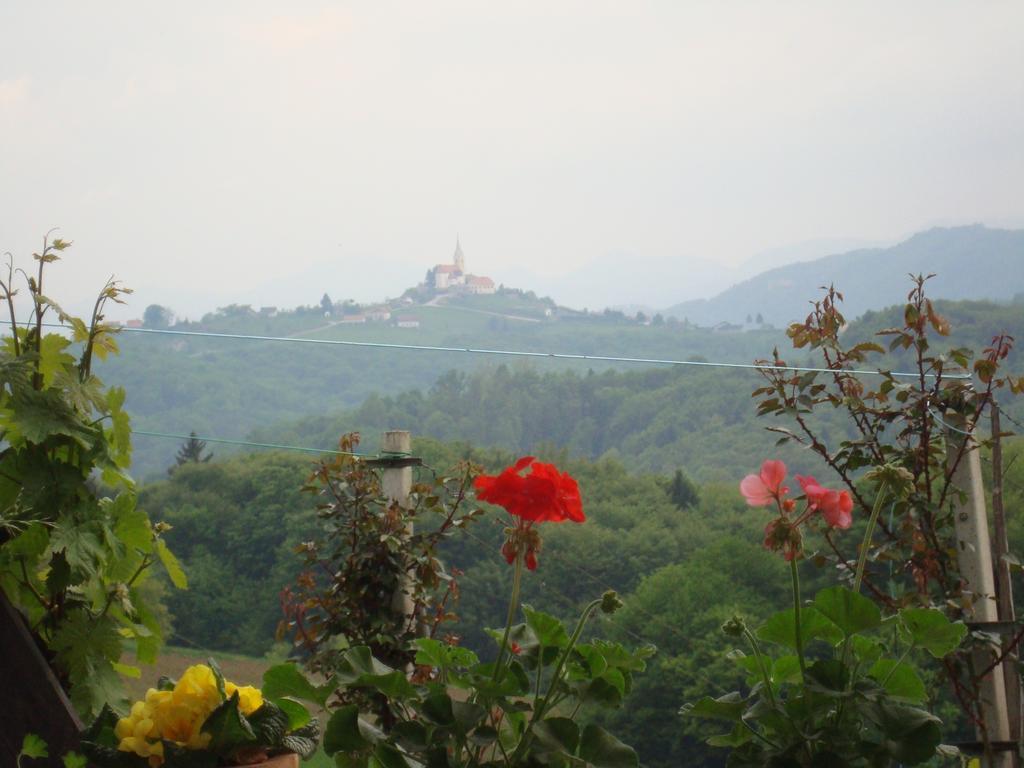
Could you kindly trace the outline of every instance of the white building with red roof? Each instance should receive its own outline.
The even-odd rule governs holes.
[[[465,259],[458,237],[452,263],[435,265],[431,272],[432,287],[436,290],[446,292],[451,290],[475,294],[492,294],[496,292],[494,281],[488,277],[478,276],[467,274],[465,270]]]

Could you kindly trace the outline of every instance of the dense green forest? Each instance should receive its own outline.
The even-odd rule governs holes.
[[[496,358],[488,355],[429,351],[363,348],[295,343],[125,333],[119,339],[123,354],[104,363],[99,373],[105,381],[126,387],[135,428],[182,434],[195,430],[203,435],[239,439],[266,425],[339,412],[359,405],[369,397],[431,387],[445,370],[472,371],[493,366]],[[316,312],[286,313],[267,319],[238,307],[207,317],[203,322],[180,325],[181,330],[408,344],[686,359],[724,359],[734,362],[748,362],[784,339],[778,331],[766,330],[724,334],[672,324],[646,326],[621,318],[594,317],[533,322],[511,320],[456,307],[423,307],[416,310],[422,327],[410,330],[381,324],[330,325]],[[175,446],[162,440],[138,439],[133,467],[139,478],[158,473],[171,463]],[[606,362],[530,359],[529,367],[540,373],[610,369]]]
[[[330,447],[341,433],[360,429],[372,439],[381,429],[398,427],[432,437],[523,451],[542,441],[568,448],[573,455],[617,457],[629,467],[662,472],[683,464],[699,479],[718,478],[762,454],[772,443],[755,422],[748,394],[759,382],[758,373],[741,369],[658,366],[536,358],[513,358],[450,352],[362,348],[268,341],[124,334],[119,338],[123,353],[102,365],[103,380],[125,386],[135,429],[227,438]],[[671,323],[644,325],[613,314],[527,323],[448,306],[417,308],[423,326],[410,330],[376,324],[326,325],[322,314],[312,310],[263,317],[243,307],[228,308],[182,330],[398,343],[751,363],[789,345],[781,331],[718,332]],[[1024,339],[1023,305],[985,302],[938,302],[954,326],[948,345],[982,348],[999,329]],[[133,467],[137,477],[157,476],[173,461],[175,442],[151,437],[137,438]],[[898,321],[898,309],[870,312],[849,326],[850,337],[865,338]],[[899,370],[912,361],[892,356],[881,363]],[[817,362],[803,353],[785,357],[792,365]]]
[[[740,469],[730,481],[690,485],[681,474],[683,493],[672,476],[630,472],[616,459],[583,460],[552,449],[543,455],[565,467],[578,479],[588,520],[584,525],[547,526],[540,567],[525,580],[524,600],[567,618],[609,586],[623,594],[626,607],[595,630],[631,645],[654,644],[658,650],[625,707],[612,716],[614,730],[639,747],[644,764],[656,768],[680,765],[719,765],[722,757],[703,745],[706,729],[677,715],[678,706],[707,693],[723,692],[739,678],[726,655],[731,647],[718,628],[736,610],[756,621],[785,603],[789,576],[784,563],[762,547],[765,511],[746,507],[737,490]],[[168,479],[144,486],[140,502],[154,519],[164,519],[174,526],[167,539],[189,572],[190,590],[166,593],[177,643],[208,649],[258,655],[272,650],[279,615],[278,594],[297,574],[302,564],[293,547],[316,532],[315,499],[298,491],[313,465],[306,456],[276,452],[242,455],[208,463],[187,463],[175,469]],[[457,533],[446,542],[444,557],[449,566],[462,569],[458,624],[451,628],[463,644],[487,655],[492,644],[482,629],[502,625],[511,571],[498,554],[504,521],[492,513],[465,534]],[[420,438],[413,447],[428,465],[419,472],[441,471],[461,459],[470,459],[494,470],[508,463],[512,453]],[[1014,552],[1024,551],[1024,439],[1007,443],[1006,503]],[[803,568],[808,591],[832,582],[833,573],[815,568],[809,559]],[[844,535],[858,539],[862,521]]]
[[[613,457],[632,469],[665,473],[683,465],[697,480],[725,480],[774,450],[775,435],[765,431],[766,421],[757,419],[749,395],[762,379],[756,371],[738,369],[667,367],[629,371],[543,372],[528,364],[490,366],[472,373],[452,371],[441,377],[426,393],[415,390],[395,396],[371,395],[360,407],[329,418],[322,416],[253,430],[256,438],[327,447],[343,432],[360,430],[371,436],[387,428],[401,428],[442,440],[466,440],[478,445],[501,446],[524,453],[545,442],[568,449],[572,456]],[[991,339],[992,329],[1003,329],[1024,340],[1024,307],[983,302],[938,302],[938,308],[954,326],[950,338],[942,340],[947,348],[970,346],[980,351]],[[846,330],[851,341],[871,339],[878,330],[902,323],[899,309],[867,314]],[[817,468],[815,456],[788,445],[779,456],[805,472]],[[815,416],[823,430],[834,437],[845,436],[849,425],[837,414]],[[913,370],[913,361],[906,351],[884,357],[880,364],[895,370]],[[783,350],[783,357],[791,364],[821,364],[801,353],[793,358]],[[1006,402],[1011,414],[1021,415],[1022,402]],[[1022,356],[1018,349],[1009,360],[1011,368],[1019,366]],[[772,348],[750,357],[768,357]]]

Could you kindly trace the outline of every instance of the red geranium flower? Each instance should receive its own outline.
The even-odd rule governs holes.
[[[578,485],[569,474],[560,472],[554,465],[537,462],[532,456],[525,456],[496,476],[480,475],[474,481],[478,499],[504,508],[517,519],[515,527],[507,530],[507,537],[501,551],[507,562],[512,563],[521,555],[528,570],[535,570],[537,566],[536,555],[540,548],[540,537],[532,528],[532,524],[542,522],[585,521]],[[520,474],[529,467],[530,474]]]
[[[537,462],[534,457],[525,456],[496,476],[480,475],[473,482],[479,499],[505,508],[509,513],[529,522],[561,522],[567,520],[582,523],[585,519],[577,482],[567,473],[561,473],[554,465]],[[532,471],[525,476],[520,473],[529,466]]]

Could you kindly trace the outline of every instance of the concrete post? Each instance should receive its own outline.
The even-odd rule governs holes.
[[[951,465],[963,449],[963,454],[953,471],[952,484],[966,494],[963,502],[955,493],[952,500],[959,570],[965,582],[965,587],[975,598],[965,617],[971,622],[995,623],[999,621],[994,570],[979,452],[973,438],[963,433],[964,420],[948,414],[947,419],[952,428],[947,431],[948,460]],[[982,713],[989,741],[1010,741],[1010,732],[1005,684],[1002,670],[996,667],[980,683]],[[973,667],[980,671],[991,663],[999,649],[978,647],[973,653]],[[995,752],[992,768],[1012,768],[1012,756],[1005,752]]]

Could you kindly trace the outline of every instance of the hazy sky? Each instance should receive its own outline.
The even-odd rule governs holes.
[[[578,302],[589,286],[583,266],[596,261],[623,302],[667,304],[694,295],[715,264],[734,269],[759,251],[822,237],[889,241],[934,224],[981,222],[1020,226],[1024,217],[1024,2],[852,1],[848,2],[522,1],[154,3],[5,2],[0,10],[0,244],[23,261],[50,226],[76,242],[53,293],[79,303],[112,272],[138,290],[130,315],[157,301],[189,316],[231,301],[289,306],[315,302],[322,292],[365,300],[396,294],[450,255],[459,232],[471,270]]]

